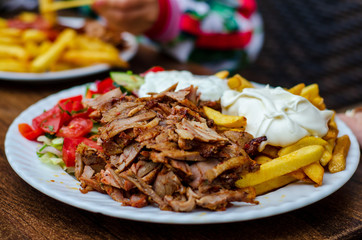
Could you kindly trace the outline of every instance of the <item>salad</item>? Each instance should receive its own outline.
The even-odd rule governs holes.
[[[164,69],[158,66],[153,67],[143,74],[139,75],[134,74],[130,71],[125,73],[121,72],[112,72],[110,77],[95,83],[96,89],[87,88],[84,96],[79,95],[59,100],[57,104],[53,108],[46,110],[40,115],[32,119],[32,124],[22,123],[17,126],[22,136],[29,140],[42,143],[37,150],[37,154],[40,160],[45,163],[50,163],[55,165],[59,165],[69,173],[74,172],[75,160],[75,152],[77,147],[80,143],[84,143],[90,146],[101,150],[101,146],[96,143],[96,136],[98,132],[99,123],[93,120],[89,116],[95,110],[84,105],[83,100],[96,97],[118,87],[128,94],[135,94],[131,92],[142,83],[142,76],[148,72],[154,72],[161,71]]]

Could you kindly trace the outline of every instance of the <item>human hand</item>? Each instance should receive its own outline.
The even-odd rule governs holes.
[[[120,32],[125,31],[135,34],[141,34],[145,32],[150,29],[157,20],[159,13],[159,7],[158,0],[96,0],[92,7],[94,10],[96,12],[106,20],[107,27],[112,30]]]

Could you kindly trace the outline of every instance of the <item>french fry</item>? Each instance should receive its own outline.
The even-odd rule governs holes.
[[[79,7],[93,4],[95,0],[75,0],[71,1],[65,1],[51,2],[49,6],[49,10],[52,11],[56,11],[64,9],[71,8]]]
[[[298,84],[293,87],[287,90],[289,91],[289,92],[295,95],[300,95],[301,93],[303,88],[305,88],[305,84],[303,83],[299,83],[301,84]]]
[[[325,110],[326,108],[326,104],[325,106],[324,100],[319,94],[319,88],[318,84],[312,84],[307,86],[306,87],[304,83],[301,83],[293,87],[288,90],[289,92],[295,94],[295,95],[299,95],[306,98],[307,99],[316,107],[320,110]]]
[[[0,36],[0,45],[21,45],[22,43],[22,42],[19,38],[15,37],[4,36]]]
[[[332,139],[336,139],[338,135],[339,131],[337,125],[335,121],[335,112],[330,120],[329,119],[328,125],[329,129],[327,133],[323,138],[323,139],[327,140]]]
[[[27,72],[28,70],[28,64],[25,62],[20,61],[13,59],[0,59],[0,71],[20,72]]]
[[[83,35],[77,35],[77,36],[74,41],[74,43],[71,47],[72,49],[77,50],[85,50],[98,51],[102,51],[109,52],[113,54],[118,54],[118,51],[116,47],[97,38],[87,37],[89,36]]]
[[[288,184],[294,182],[298,180],[292,176],[288,174],[286,175],[277,177],[268,181],[261,183],[255,186],[254,186],[256,193],[256,195],[261,195],[270,191],[275,190]]]
[[[3,37],[20,37],[22,33],[22,30],[15,28],[0,28],[0,36]]]
[[[55,25],[57,20],[57,16],[55,12],[45,12],[41,14],[44,19],[51,25],[49,26],[53,26]]]
[[[24,45],[26,50],[30,57],[36,57],[39,53],[39,48],[38,46],[35,42],[31,41],[26,41]]]
[[[39,72],[46,71],[50,66],[51,65],[58,60],[62,52],[74,38],[76,34],[75,30],[69,29],[65,29],[67,30],[63,30],[56,40],[54,44],[48,49],[48,51],[40,55],[36,58],[34,60],[31,64],[31,70],[35,72]]]
[[[241,128],[246,126],[246,118],[242,116],[237,116],[225,115],[218,111],[208,107],[204,106],[203,108],[205,113],[207,117],[213,120],[215,124],[220,126],[229,127]]]
[[[292,152],[306,146],[311,145],[320,145],[324,146],[328,144],[327,141],[323,140],[322,138],[310,136],[309,136],[302,138],[302,139],[295,143],[286,147],[281,148],[278,153],[279,156],[282,156]]]
[[[215,72],[215,76],[220,78],[223,79],[227,78],[229,74],[229,71],[225,70],[221,71],[220,71],[216,73]]]
[[[324,169],[318,161],[315,162],[303,168],[304,173],[314,182],[316,183],[316,186],[321,186],[322,184],[324,173]]]
[[[38,49],[38,54],[43,54],[47,51],[49,50],[52,45],[53,44],[49,41],[43,41],[40,45]]]
[[[310,101],[315,98],[319,96],[319,88],[318,84],[312,84],[303,88],[301,92],[300,96],[304,97]]]
[[[326,108],[326,104],[325,106],[324,99],[322,97],[318,96],[310,100],[311,103],[320,110],[325,110]]]
[[[28,59],[29,57],[28,53],[26,51],[24,47],[18,46],[12,45],[14,46],[8,45],[0,45],[0,56],[2,56],[4,58],[15,58],[24,61]]]
[[[24,22],[29,23],[34,22],[38,17],[39,16],[35,13],[31,12],[24,12],[20,13],[17,17],[17,19],[18,19]]]
[[[101,63],[109,64],[111,65],[125,68],[128,67],[128,63],[124,61],[120,58],[118,54],[101,51],[79,50],[70,50],[66,52],[65,52],[62,57],[61,59],[62,61],[74,64],[74,65],[83,66]]]
[[[269,162],[265,163],[260,166],[260,170],[240,176],[243,177],[236,182],[236,186],[240,188],[251,186],[254,186],[261,183],[272,179],[286,174],[295,171],[300,168],[308,165],[314,162],[319,161],[323,153],[324,148],[320,145],[311,145],[299,149],[295,151],[285,155],[277,158]]]
[[[39,43],[46,40],[47,39],[47,35],[42,31],[34,29],[28,29],[23,32],[21,37],[24,42],[30,41]]]
[[[332,159],[329,161],[328,165],[328,169],[331,173],[335,173],[344,170],[346,166],[346,160],[350,146],[351,143],[348,135],[344,135],[336,139],[336,144],[333,151]]]
[[[90,5],[95,1],[93,0],[81,0],[69,1],[65,2],[63,1],[55,2],[52,0],[39,0],[39,6],[40,12],[44,19],[46,19],[49,24],[53,25],[56,23],[56,19],[57,15],[56,16],[56,11],[63,9],[70,8],[78,7],[86,5]]]
[[[39,0],[39,9],[42,16],[52,27],[56,22],[56,20],[57,16],[55,11],[52,11],[51,7],[50,7],[53,1],[54,0]]]
[[[302,168],[301,168],[297,170],[289,173],[287,174],[295,178],[304,182],[313,183],[304,172]]]
[[[320,163],[323,167],[327,165],[332,158],[333,151],[335,144],[336,139],[332,138],[327,140],[328,144],[326,145],[325,146],[325,150],[320,161]]]
[[[238,74],[237,74],[232,77],[228,79],[228,86],[232,89],[239,91],[241,91],[245,88],[253,88],[254,86],[247,80]]]
[[[263,155],[260,155],[256,156],[254,160],[259,164],[263,164],[267,162],[272,161],[273,159],[267,156]]]

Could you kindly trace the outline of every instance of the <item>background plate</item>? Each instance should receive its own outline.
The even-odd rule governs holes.
[[[37,73],[21,73],[0,71],[0,79],[14,81],[36,81],[63,80],[68,80],[73,78],[82,77],[103,72],[112,68],[106,64],[98,64],[91,66],[85,67],[62,71],[53,72]],[[120,51],[120,55],[123,60],[128,61],[137,53],[138,47],[138,43],[136,37],[130,33],[124,32],[121,37],[125,40],[126,46],[125,50]],[[77,28],[81,27],[84,23],[84,19],[80,18],[70,17],[60,17],[59,20],[62,24],[71,27]]]
[[[29,141],[22,137],[18,131],[17,125],[24,122],[30,123],[33,118],[55,104],[59,99],[85,93],[86,86],[82,85],[52,95],[39,101],[20,114],[9,127],[5,140],[5,153],[12,168],[26,182],[43,193],[53,198],[75,207],[110,216],[127,219],[150,222],[180,224],[196,224],[221,223],[251,220],[285,213],[311,204],[328,196],[343,186],[351,177],[357,168],[360,157],[360,150],[356,138],[348,127],[341,120],[336,119],[339,129],[340,135],[348,134],[351,140],[351,145],[347,160],[347,166],[345,170],[334,174],[326,173],[324,177],[323,185],[317,188],[310,184],[298,183],[291,184],[276,191],[257,197],[260,205],[252,205],[244,203],[236,203],[233,207],[221,212],[214,212],[202,210],[198,210],[188,213],[178,213],[160,210],[156,207],[152,206],[141,208],[125,207],[113,200],[108,195],[95,192],[83,194],[79,191],[79,182],[73,177],[64,172],[60,167],[47,165],[40,162],[37,157],[36,152],[37,143]]]

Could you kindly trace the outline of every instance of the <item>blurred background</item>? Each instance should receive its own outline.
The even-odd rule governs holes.
[[[249,67],[240,73],[249,80],[264,83],[268,83],[273,86],[280,85],[290,87],[302,82],[308,84],[319,83],[321,95],[325,98],[327,108],[341,109],[347,106],[362,104],[362,0],[356,0],[306,0],[302,1],[290,0],[257,0],[259,10],[263,18],[265,35],[264,45],[256,61]],[[37,0],[0,0],[0,13],[2,17],[12,12],[19,12],[23,10],[34,10],[37,6]]]
[[[281,85],[290,87],[301,82],[308,84],[313,83],[319,83],[321,95],[325,98],[326,105],[330,108],[337,109],[357,104],[362,104],[362,0],[350,0],[346,1],[338,0],[305,0],[301,1],[289,0],[257,0],[258,6],[264,20],[265,39],[263,48],[256,62],[243,72],[243,76],[250,80],[273,85]]]

